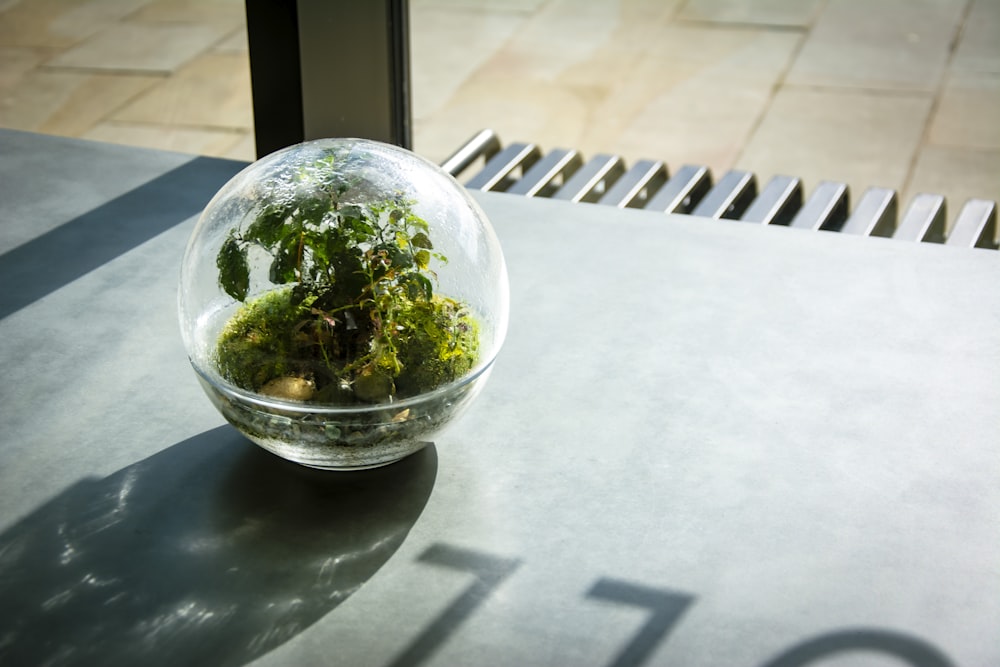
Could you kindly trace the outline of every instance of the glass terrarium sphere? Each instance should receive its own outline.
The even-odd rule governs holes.
[[[322,139],[285,148],[246,167],[218,192],[203,212],[188,243],[181,270],[179,308],[182,336],[191,362],[207,394],[226,419],[251,440],[282,457],[308,466],[332,469],[362,468],[386,464],[419,450],[466,407],[482,387],[506,334],[509,296],[506,269],[500,245],[484,213],[456,181],[436,165],[404,149],[365,139]]]

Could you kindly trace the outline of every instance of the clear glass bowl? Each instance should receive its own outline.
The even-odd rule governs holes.
[[[312,467],[330,469],[366,468],[391,463],[420,449],[468,406],[482,388],[505,337],[509,304],[508,279],[501,248],[488,219],[462,186],[436,165],[402,148],[362,139],[322,139],[285,148],[246,167],[218,192],[203,212],[188,243],[181,270],[179,304],[181,330],[188,356],[208,396],[229,422],[256,443],[282,457]]]

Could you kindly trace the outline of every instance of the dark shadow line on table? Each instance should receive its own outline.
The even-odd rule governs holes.
[[[0,319],[3,319],[200,212],[220,188],[247,164],[241,162],[217,158],[197,157],[5,253],[0,256]]]
[[[195,436],[101,479],[87,478],[75,484],[0,534],[0,664],[93,665],[244,665],[307,629],[363,585],[397,550],[423,510],[435,481],[438,461],[433,444],[393,466],[348,473],[316,471],[288,463],[250,444],[231,427],[225,426]]]

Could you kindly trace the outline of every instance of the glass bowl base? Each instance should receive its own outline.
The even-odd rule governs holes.
[[[388,465],[420,451],[440,432],[464,411],[479,392],[489,369],[477,378],[429,400],[407,406],[390,404],[356,412],[340,411],[332,414],[321,409],[311,411],[306,403],[285,409],[259,403],[237,393],[227,391],[199,373],[198,377],[207,395],[226,420],[252,442],[282,458],[308,467],[326,470],[360,470]]]

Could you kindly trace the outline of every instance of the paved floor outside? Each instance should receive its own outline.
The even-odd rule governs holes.
[[[869,185],[897,189],[904,203],[921,191],[947,195],[952,216],[970,196],[1000,201],[1000,0],[410,0],[415,151],[439,162],[481,127],[494,128],[504,142],[533,141],[545,149],[571,146],[588,157],[601,152],[617,153],[629,160],[662,158],[673,171],[685,163],[709,165],[717,175],[732,167],[752,170],[763,180],[778,173],[802,177],[808,194],[821,179],[848,182],[856,199]],[[243,0],[0,0],[0,127],[253,160],[252,113]]]

